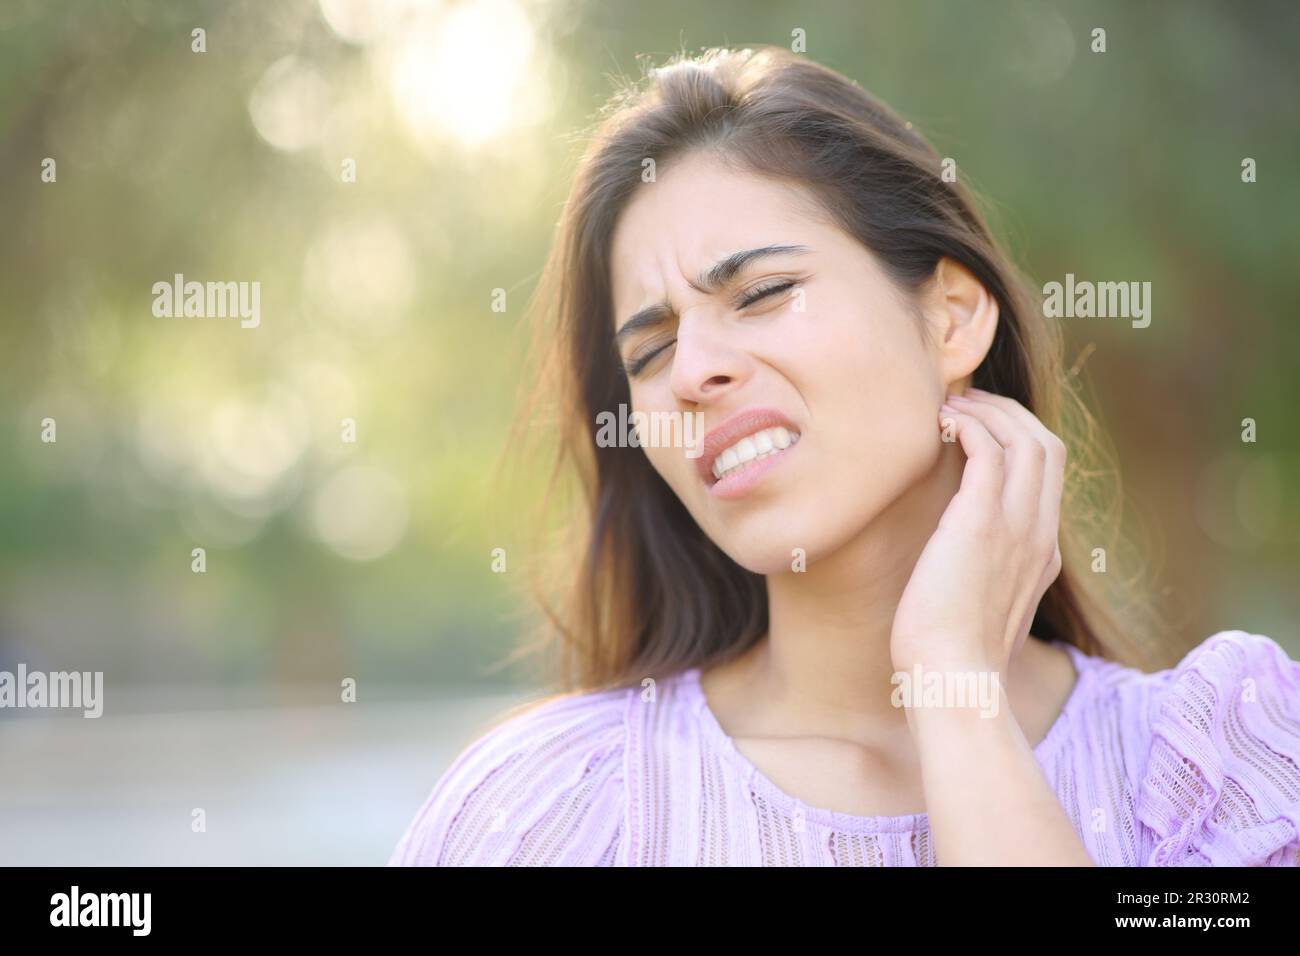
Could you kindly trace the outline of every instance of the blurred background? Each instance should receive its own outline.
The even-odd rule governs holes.
[[[588,125],[618,78],[684,49],[806,38],[806,55],[851,76],[918,126],[990,202],[996,230],[1034,280],[1151,281],[1152,324],[1139,330],[1123,319],[1065,319],[1069,348],[1118,451],[1132,531],[1185,644],[1230,627],[1268,634],[1299,658],[1300,325],[1296,305],[1300,192],[1296,10],[1291,3],[1261,3],[609,2],[590,0],[104,0],[0,0],[0,669],[104,671],[105,713],[0,710],[0,863],[382,863],[451,758],[508,704],[541,692],[502,660],[530,618],[507,574],[492,573],[493,548],[515,555],[514,514],[532,503],[527,484],[503,493],[486,480],[501,450],[524,363],[522,320]],[[156,318],[153,283],[185,281],[261,282],[260,326],[242,329],[237,318]],[[345,678],[356,680],[356,703],[339,700]],[[1257,441],[1242,442],[1242,419],[1256,420]],[[1243,159],[1255,159],[1257,182],[1242,183]],[[192,832],[193,809],[206,811],[207,832]],[[1092,52],[1095,27],[1106,29],[1106,52]],[[54,419],[57,441],[42,441],[43,420]]]

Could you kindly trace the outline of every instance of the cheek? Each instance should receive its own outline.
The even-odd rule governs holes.
[[[664,447],[648,447],[641,450],[646,456],[651,466],[664,480],[677,497],[690,507],[691,503],[691,482],[700,482],[694,468],[693,460],[686,458],[681,449]]]
[[[680,448],[668,447],[661,443],[671,439],[667,434],[659,436],[660,445],[654,445],[655,435],[647,433],[643,440],[653,442],[630,451],[645,455],[650,464],[673,489],[680,492],[679,484],[685,469],[681,466],[690,462]],[[632,386],[628,408],[629,418],[638,413],[648,419],[657,415],[668,416],[676,411],[672,394],[666,386],[657,383],[667,381],[667,375],[656,375],[653,382]]]
[[[892,313],[879,322],[858,321],[859,334],[836,336],[822,343],[817,376],[805,385],[816,445],[829,465],[826,480],[841,501],[856,501],[858,510],[877,511],[935,463],[940,453],[935,372],[909,315]]]

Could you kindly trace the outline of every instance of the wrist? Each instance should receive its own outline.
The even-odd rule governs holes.
[[[942,688],[933,683],[918,696],[904,700],[907,723],[920,751],[946,749],[951,745],[957,748],[967,748],[981,741],[995,742],[1005,740],[1008,731],[1016,725],[1005,690],[997,672],[984,672],[984,680],[952,681]]]
[[[941,671],[959,673],[990,673],[1001,669],[996,650],[998,641],[988,639],[981,633],[931,633],[920,636],[895,633],[891,634],[891,659],[897,671],[911,671],[918,667],[928,671]]]

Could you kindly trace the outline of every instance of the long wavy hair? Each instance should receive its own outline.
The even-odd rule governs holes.
[[[547,683],[570,692],[611,688],[718,662],[743,651],[764,635],[769,622],[765,579],[737,564],[706,536],[645,455],[596,444],[596,416],[631,400],[613,341],[610,252],[616,220],[642,183],[643,162],[652,158],[659,170],[688,153],[708,150],[743,170],[804,185],[843,229],[872,252],[901,291],[915,296],[945,256],[968,267],[997,301],[1000,317],[991,349],[973,376],[974,386],[1018,400],[1065,441],[1070,455],[1061,519],[1062,570],[1038,606],[1030,632],[1037,638],[1067,642],[1088,653],[1136,664],[1145,657],[1146,626],[1116,627],[1119,573],[1093,573],[1094,548],[1116,549],[1119,502],[1109,448],[1077,393],[1077,369],[1065,369],[1060,328],[1044,316],[1036,295],[994,240],[972,193],[961,183],[942,180],[942,157],[915,129],[849,78],[779,47],[682,53],[617,91],[599,114],[572,184],[531,309],[533,389],[521,406],[510,448],[521,442],[551,455],[536,552],[526,580],[542,611],[537,639],[515,654],[553,649]]]

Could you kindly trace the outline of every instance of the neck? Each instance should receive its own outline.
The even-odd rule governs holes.
[[[776,711],[804,713],[809,732],[836,732],[857,740],[906,732],[905,711],[891,705],[893,665],[889,646],[894,614],[915,565],[959,484],[964,460],[955,446],[945,450],[933,470],[838,551],[809,565],[806,571],[768,575],[769,633],[755,650],[750,676],[754,689],[764,688]]]

